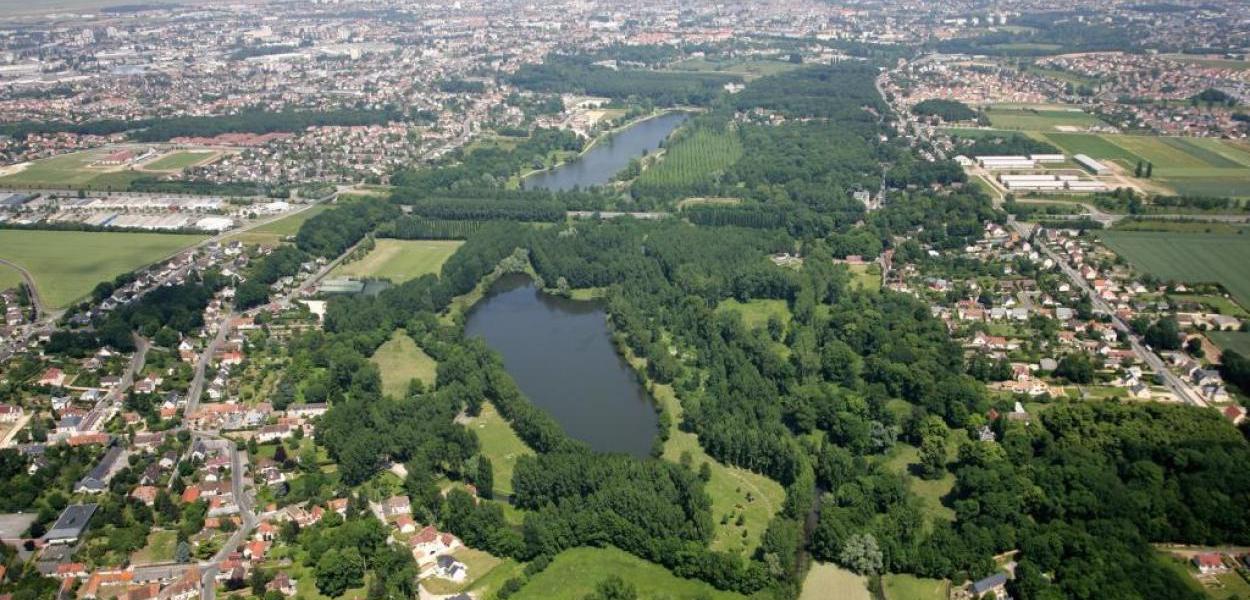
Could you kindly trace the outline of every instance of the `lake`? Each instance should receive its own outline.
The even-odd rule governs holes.
[[[521,181],[525,189],[543,189],[562,191],[575,187],[585,188],[609,183],[614,176],[625,168],[633,158],[640,157],[644,151],[651,152],[659,148],[660,143],[675,129],[691,116],[687,112],[671,112],[643,121],[602,139],[583,155],[560,166],[533,174]]]
[[[632,369],[617,352],[612,343],[603,308],[598,302],[576,301],[543,294],[526,275],[515,274],[502,276],[467,316],[466,335],[480,337],[503,358],[504,366],[530,401],[553,416],[570,436],[586,442],[597,451],[627,453],[641,458],[649,454],[658,427],[657,415]]]

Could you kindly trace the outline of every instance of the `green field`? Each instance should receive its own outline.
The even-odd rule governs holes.
[[[1191,195],[1242,197],[1250,195],[1250,151],[1246,147],[1227,140],[1177,137],[1067,133],[1045,132],[1044,138],[1070,154],[1083,153],[1097,159],[1116,162],[1130,172],[1139,161],[1152,163],[1154,168],[1152,181],[1170,187],[1178,194]]]
[[[788,323],[791,317],[789,309],[784,300],[770,300],[766,299],[752,300],[744,303],[732,298],[720,302],[715,310],[719,312],[737,312],[741,315],[744,325],[750,328],[765,327],[770,317],[776,316],[784,323]]]
[[[1097,134],[1075,133],[1062,133],[1048,132],[1044,134],[1045,139],[1070,154],[1085,154],[1093,158],[1103,160],[1118,160],[1125,164],[1135,166],[1138,156],[1108,140],[1111,136]]]
[[[848,265],[851,275],[851,286],[855,288],[867,290],[879,290],[883,284],[882,280],[881,267],[876,264],[864,264],[862,265]]]
[[[290,236],[294,236],[305,222],[312,217],[330,209],[332,205],[324,204],[318,204],[296,213],[244,232],[237,233],[229,237],[228,241],[241,241],[248,244],[259,244],[267,246],[277,245]]]
[[[1109,230],[1098,233],[1100,238],[1114,251],[1140,270],[1154,275],[1162,280],[1195,283],[1220,283],[1241,306],[1250,306],[1250,269],[1245,268],[1250,262],[1250,237],[1242,235],[1173,233],[1167,232],[1138,232]]]
[[[776,74],[795,69],[803,65],[773,60],[731,60],[721,61],[702,58],[690,58],[671,65],[670,70],[729,74],[741,76],[746,82],[762,77]]]
[[[1213,331],[1206,334],[1209,339],[1223,350],[1232,350],[1244,356],[1250,357],[1250,332],[1230,331]]]
[[[1081,111],[1004,108],[999,106],[991,106],[985,112],[994,127],[1006,129],[1019,130],[1052,131],[1057,127],[1064,126],[1083,128],[1106,124],[1096,117]]]
[[[926,579],[906,574],[889,574],[882,577],[886,600],[948,600],[950,584],[945,580]]]
[[[118,233],[22,230],[5,230],[0,235],[0,256],[26,268],[32,275],[43,299],[50,307],[59,308],[65,307],[86,295],[99,283],[166,258],[203,240],[205,236],[152,233]]]
[[[671,144],[657,163],[643,171],[634,184],[641,190],[656,189],[673,189],[694,191],[713,183],[722,171],[738,161],[744,150],[736,132],[732,130],[718,131],[703,128],[699,128],[679,137],[677,141]]]
[[[512,494],[512,478],[516,463],[521,456],[534,455],[534,451],[527,446],[516,434],[508,423],[490,403],[483,403],[482,411],[478,417],[473,418],[469,426],[477,435],[482,452],[492,463],[494,479],[494,489],[496,496],[506,498]]]
[[[867,579],[850,571],[833,564],[813,562],[804,582],[799,600],[870,600],[872,597],[867,588]]]
[[[457,241],[419,241],[380,239],[373,250],[362,259],[341,265],[333,270],[331,276],[371,277],[388,279],[396,283],[401,283],[426,274],[437,274],[443,264],[463,242]]]
[[[0,291],[18,287],[24,281],[19,271],[7,265],[0,264]]]
[[[378,366],[382,378],[383,392],[398,398],[405,397],[410,379],[419,379],[429,387],[435,383],[437,363],[430,357],[401,329],[395,333],[393,337],[377,349],[370,361]]]
[[[217,152],[209,150],[203,150],[199,151],[179,151],[168,154],[154,161],[144,164],[143,168],[150,170],[163,171],[180,171],[186,168],[199,163],[213,156]]]
[[[150,533],[147,540],[147,545],[132,556],[131,562],[135,564],[146,564],[173,561],[177,540],[177,532],[170,530],[157,530]]]
[[[911,466],[920,464],[919,449],[912,445],[899,442],[894,448],[889,459],[885,462],[885,466],[892,471],[904,475],[912,492],[920,498],[924,514],[933,522],[940,520],[955,521],[955,511],[942,503],[942,498],[951,492],[955,483],[954,473],[945,472],[941,478],[933,480],[924,479],[911,474]],[[948,439],[947,446],[948,459],[953,460],[957,452],[958,442],[962,437],[952,432]]]
[[[620,577],[636,587],[639,598],[664,598],[672,600],[727,600],[744,598],[739,594],[718,590],[704,582],[680,578],[661,566],[643,560],[616,548],[600,548],[580,547],[559,553],[547,568],[533,577],[519,592],[511,597],[516,600],[580,600],[592,593],[600,582],[613,575]]]

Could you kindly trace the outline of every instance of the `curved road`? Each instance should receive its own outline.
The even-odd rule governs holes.
[[[35,307],[36,312],[33,321],[38,321],[40,316],[47,314],[47,310],[39,291],[35,284],[35,281],[30,272],[20,265],[0,257],[0,264],[6,265],[13,268],[19,272],[25,282],[30,294],[31,299]]]

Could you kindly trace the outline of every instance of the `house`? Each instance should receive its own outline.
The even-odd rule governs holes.
[[[130,494],[131,497],[139,500],[148,506],[152,506],[154,503],[159,489],[150,485],[142,485],[136,487]]]
[[[76,562],[57,564],[55,575],[57,579],[81,579],[87,577],[88,571],[85,564]]]
[[[984,598],[988,594],[998,599],[1002,600],[1008,597],[1006,587],[1007,575],[1001,572],[975,582],[971,585],[972,597],[977,598]]]
[[[51,367],[45,371],[38,382],[39,385],[44,386],[59,387],[63,386],[66,377],[62,370],[56,367]]]
[[[416,523],[410,515],[399,515],[395,520],[394,524],[401,533],[407,534],[416,531]]]
[[[266,591],[276,591],[286,596],[293,596],[296,592],[296,581],[291,579],[287,573],[283,572],[278,572],[271,581],[266,584]]]
[[[23,409],[19,406],[8,404],[0,404],[0,423],[12,423],[17,421],[23,416]]]
[[[103,493],[107,488],[107,484],[119,466],[125,453],[124,449],[119,446],[112,446],[92,470],[80,480],[75,488],[75,493]]]
[[[462,563],[451,556],[447,555],[443,555],[436,558],[435,576],[459,583],[464,581],[467,577],[467,567]]]
[[[1202,574],[1219,573],[1229,571],[1228,567],[1224,564],[1222,556],[1218,553],[1203,553],[1195,555],[1191,560],[1193,564]]]
[[[440,532],[432,526],[427,526],[415,535],[409,542],[413,549],[413,554],[419,565],[427,564],[440,555],[451,551],[463,545],[457,537],[451,534]]]
[[[193,600],[200,596],[200,585],[201,574],[198,567],[194,566],[186,570],[178,580],[161,591],[158,597],[159,600]]]
[[[327,403],[304,403],[302,404],[293,404],[288,407],[285,414],[289,417],[311,418],[323,415],[328,409]]]
[[[996,436],[992,429],[987,425],[983,425],[978,431],[978,439],[983,442],[992,442],[996,441]]]
[[[1231,405],[1223,409],[1222,414],[1231,421],[1234,426],[1238,426],[1246,420],[1247,409],[1239,405]]]

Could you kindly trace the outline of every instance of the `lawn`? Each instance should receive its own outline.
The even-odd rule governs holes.
[[[23,281],[20,272],[8,265],[0,264],[0,291],[18,287]]]
[[[457,583],[446,579],[435,577],[428,577],[422,580],[422,585],[428,591],[434,594],[442,595],[458,593],[474,586],[477,581],[505,563],[515,564],[513,560],[504,561],[485,552],[465,547],[456,550],[452,554],[457,560],[465,565],[468,574],[465,582]]]
[[[476,433],[481,447],[481,451],[492,463],[494,479],[494,489],[496,496],[506,498],[512,494],[512,478],[516,463],[521,456],[535,454],[519,437],[490,402],[485,402],[480,415],[472,420],[469,426]]]
[[[955,521],[955,511],[942,504],[942,499],[954,488],[955,476],[948,471],[941,478],[933,480],[923,479],[911,474],[911,466],[919,464],[919,449],[912,445],[900,442],[894,448],[884,465],[889,469],[906,477],[910,490],[920,498],[924,513],[932,523],[938,520]],[[966,434],[961,430],[951,431],[947,441],[947,460],[955,460],[959,446],[966,438]]]
[[[1047,110],[1004,108],[997,106],[992,106],[987,109],[986,113],[994,127],[999,128],[1017,130],[1053,131],[1055,128],[1065,126],[1070,127],[1085,128],[1104,124],[1101,120],[1094,116],[1079,110]]]
[[[156,530],[149,534],[146,546],[134,554],[131,562],[135,564],[146,564],[173,561],[177,543],[177,531]]]
[[[882,577],[886,600],[946,600],[949,596],[949,582],[945,580],[926,579],[906,574],[889,574]]]
[[[741,315],[744,324],[749,328],[765,327],[770,317],[775,316],[781,319],[782,323],[788,323],[791,317],[789,309],[784,300],[759,299],[742,302],[732,298],[723,301],[717,306],[716,311],[721,312],[735,311]]]
[[[549,566],[530,580],[521,591],[510,597],[516,600],[580,600],[593,592],[598,584],[610,576],[617,576],[634,585],[640,598],[665,598],[673,600],[694,599],[727,600],[744,598],[739,594],[718,590],[701,581],[679,578],[663,567],[643,560],[616,548],[601,548],[581,547],[564,551],[557,555]]]
[[[671,417],[670,435],[665,445],[663,459],[679,463],[683,454],[690,453],[692,469],[699,469],[703,463],[709,464],[712,475],[704,488],[712,501],[711,511],[716,528],[711,546],[715,550],[737,552],[748,555],[755,550],[768,523],[782,506],[785,498],[784,488],[777,482],[765,476],[743,469],[723,464],[707,454],[699,443],[697,435],[679,430],[677,425],[681,422],[683,409],[672,387],[668,385],[656,384],[654,395]],[[737,524],[740,516],[743,524]]]
[[[0,256],[22,266],[30,271],[45,302],[53,308],[66,307],[87,294],[99,283],[166,258],[203,240],[205,236],[155,233],[122,233],[22,230],[6,230],[0,236]]]
[[[1201,304],[1208,310],[1213,311],[1220,314],[1244,318],[1250,317],[1250,313],[1231,300],[1222,296],[1210,295],[1186,294],[1174,294],[1169,296],[1169,300],[1175,303],[1186,302],[1192,302]]]
[[[392,338],[378,348],[370,360],[378,366],[382,379],[384,393],[399,398],[406,395],[410,379],[416,378],[431,387],[435,383],[437,363],[422,350],[403,330],[395,332]]]
[[[132,180],[143,175],[118,166],[104,167],[93,166],[94,163],[113,151],[108,149],[97,149],[56,156],[35,161],[18,172],[0,178],[0,187],[54,187],[59,188],[107,190],[124,190]]]
[[[1250,306],[1250,271],[1244,267],[1250,263],[1250,237],[1241,235],[1155,232],[1111,231],[1100,232],[1099,236],[1110,248],[1140,270],[1154,275],[1163,281],[1178,281],[1194,283],[1220,283],[1243,306]]]
[[[867,579],[850,571],[832,564],[813,562],[804,582],[799,600],[868,600],[872,597],[867,588]]]
[[[215,156],[217,152],[210,150],[199,150],[197,151],[180,151],[167,154],[154,161],[143,164],[143,169],[159,171],[181,171],[186,168],[200,163]]]
[[[332,276],[344,276],[386,278],[398,284],[427,274],[437,274],[446,260],[462,245],[462,241],[419,241],[380,239],[373,250],[362,259],[341,265],[333,270]]]
[[[238,240],[251,244],[259,244],[269,246],[277,245],[289,236],[294,236],[305,222],[312,217],[331,208],[329,204],[320,204],[244,232],[237,233],[229,238],[230,241]]]
[[[875,264],[865,264],[861,265],[848,265],[851,275],[851,286],[855,288],[867,290],[880,290],[882,283],[881,267]]]
[[[1208,338],[1222,350],[1232,350],[1244,356],[1250,357],[1250,332],[1241,332],[1225,331],[1215,332],[1213,331],[1206,334]]]

